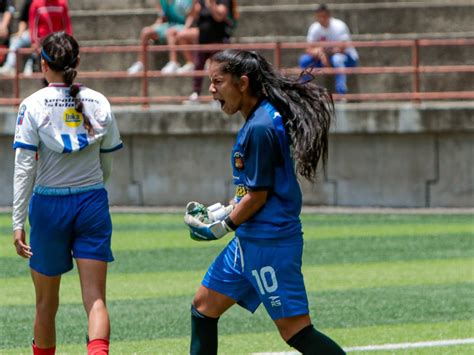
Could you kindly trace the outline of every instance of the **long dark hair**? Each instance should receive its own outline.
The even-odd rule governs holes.
[[[89,135],[93,135],[94,131],[89,118],[83,113],[83,104],[78,95],[80,90],[80,86],[72,83],[77,75],[77,71],[76,69],[79,58],[79,46],[76,40],[70,35],[64,32],[55,32],[45,37],[42,43],[41,57],[45,60],[50,68],[54,71],[63,73],[63,79],[65,84],[70,87],[70,95],[74,100],[76,111],[82,114],[84,128],[88,131]]]
[[[308,72],[304,72],[298,77],[292,78],[281,74],[274,70],[265,58],[255,52],[229,49],[213,54],[211,60],[221,64],[221,72],[230,74],[236,78],[240,78],[243,74],[248,77],[250,94],[255,97],[265,96],[272,103],[282,116],[293,148],[293,157],[296,163],[297,172],[310,181],[314,181],[316,174],[318,163],[322,157],[324,169],[326,165],[328,152],[328,134],[331,122],[334,116],[334,105],[332,97],[328,90],[312,83],[313,75]]]

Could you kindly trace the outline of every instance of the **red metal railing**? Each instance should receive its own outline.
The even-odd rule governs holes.
[[[474,91],[436,92],[420,92],[420,73],[474,73],[474,65],[446,65],[442,66],[420,65],[420,47],[441,46],[474,46],[474,39],[420,39],[416,40],[352,41],[351,46],[359,48],[373,47],[378,48],[409,48],[411,52],[411,65],[403,66],[363,66],[352,68],[318,68],[318,74],[329,75],[340,73],[353,74],[408,74],[412,76],[412,92],[364,93],[356,93],[343,95],[349,100],[373,101],[388,100],[418,100],[465,99],[474,99]],[[186,77],[207,76],[207,71],[197,71],[180,74],[164,74],[158,70],[149,70],[148,53],[159,52],[167,52],[171,50],[184,51],[214,51],[229,48],[273,51],[273,63],[276,68],[281,69],[282,50],[302,50],[308,47],[307,42],[289,43],[275,42],[271,43],[193,45],[173,46],[164,45],[154,46],[125,46],[81,47],[81,54],[96,53],[120,53],[139,52],[143,54],[145,70],[138,74],[130,75],[124,71],[80,71],[78,78],[141,78],[141,96],[122,97],[109,96],[110,102],[118,104],[141,104],[181,102],[188,98],[183,96],[149,96],[149,79],[165,77]],[[41,74],[37,73],[27,77],[22,74],[19,67],[21,60],[17,60],[16,74],[12,77],[0,77],[0,82],[7,80],[13,80],[13,98],[0,98],[0,105],[17,105],[20,101],[20,84],[22,80],[42,78]],[[331,47],[347,45],[347,42],[321,42],[316,45],[324,47]],[[30,49],[20,49],[17,54],[21,56],[32,53]],[[289,68],[284,70],[290,73],[299,73],[301,69]],[[210,96],[203,96],[198,99],[203,102],[211,100]],[[339,99],[341,95],[334,94],[335,99]],[[0,53],[7,50],[0,49]]]

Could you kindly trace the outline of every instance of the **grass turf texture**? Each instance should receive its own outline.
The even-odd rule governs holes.
[[[391,343],[430,341],[473,337],[474,285],[474,223],[472,215],[316,215],[303,215],[305,242],[303,267],[314,324],[346,347]],[[114,214],[113,247],[116,261],[110,265],[108,284],[108,302],[112,324],[111,353],[172,353],[185,354],[189,345],[189,304],[209,264],[231,238],[209,243],[190,241],[180,215],[160,214]],[[0,215],[0,354],[28,353],[34,313],[34,293],[26,262],[17,257],[11,244],[10,215]],[[279,337],[273,324],[262,307],[253,315],[236,306],[223,316],[220,322],[220,353],[227,354],[291,350]],[[57,320],[58,353],[85,353],[86,318],[81,303],[76,270],[62,277],[61,302]],[[447,347],[373,352],[369,354],[465,354],[474,352],[473,344]]]

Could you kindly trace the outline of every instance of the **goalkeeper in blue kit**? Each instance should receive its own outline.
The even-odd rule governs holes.
[[[309,81],[305,72],[305,80],[288,78],[277,73],[265,59],[257,53],[240,50],[226,50],[213,55],[209,69],[210,85],[209,91],[220,104],[223,111],[230,115],[240,111],[245,121],[237,136],[231,158],[236,194],[230,206],[214,205],[208,208],[196,202],[188,203],[185,220],[193,239],[204,241],[216,240],[233,231],[235,236],[210,266],[192,302],[190,354],[216,354],[218,345],[217,328],[219,317],[236,303],[253,313],[262,302],[278,329],[281,336],[289,345],[304,354],[344,354],[343,350],[331,339],[314,328],[309,315],[308,301],[301,269],[303,245],[302,228],[300,217],[302,198],[295,170],[306,179],[313,180],[320,160],[326,161],[328,148],[328,133],[334,110],[331,94]]]

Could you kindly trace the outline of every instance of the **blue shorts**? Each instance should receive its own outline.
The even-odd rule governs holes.
[[[29,264],[32,269],[47,276],[55,276],[63,274],[73,268],[72,257],[76,258],[91,259],[108,262],[113,261],[111,246],[112,225],[109,210],[107,192],[102,188],[84,192],[62,195],[45,195],[35,192],[31,199],[29,209],[29,220],[31,228],[30,235],[30,244],[33,255],[30,259]]]
[[[253,313],[262,302],[273,320],[300,315],[309,314],[308,302],[301,269],[303,245],[302,237],[282,239],[240,239],[235,237],[215,260],[208,270],[202,282],[203,286],[225,295],[233,299],[241,306]]]

